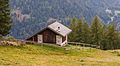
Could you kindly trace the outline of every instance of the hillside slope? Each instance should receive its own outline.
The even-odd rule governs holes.
[[[97,15],[101,17],[103,21],[107,24],[113,21],[117,23],[118,29],[120,25],[119,21],[120,23],[120,0],[10,0],[11,14],[14,23],[13,26],[11,30],[11,35],[19,39],[23,39],[31,35],[35,32],[39,30],[44,27],[48,19],[53,18],[62,20],[63,24],[68,25],[69,23],[69,19],[75,17],[82,18],[80,17],[84,16],[86,20],[90,23],[92,18]],[[34,30],[35,29],[37,30]]]
[[[14,66],[119,66],[120,64],[120,57],[117,56],[107,51],[104,51],[96,49],[82,48],[74,46],[60,47],[49,45],[25,45],[27,46],[20,47],[4,46],[0,46],[0,65],[5,66],[11,66],[9,65]]]

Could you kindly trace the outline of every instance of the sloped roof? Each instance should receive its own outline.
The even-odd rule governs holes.
[[[57,22],[51,23],[53,24],[48,25],[48,28],[57,33],[63,36],[65,36],[71,32],[72,30],[60,23],[56,21]]]
[[[26,40],[41,32],[48,28],[49,29],[58,34],[62,36],[65,36],[69,34],[72,30],[60,23],[56,21],[56,22],[53,23],[47,26],[41,30],[35,33],[31,36],[30,35],[27,39],[26,37]]]

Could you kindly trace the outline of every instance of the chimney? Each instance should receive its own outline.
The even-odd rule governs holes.
[[[57,31],[60,32],[60,28],[59,26]]]

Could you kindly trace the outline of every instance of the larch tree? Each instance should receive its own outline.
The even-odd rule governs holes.
[[[82,27],[83,23],[83,18],[79,19],[77,19],[76,29],[77,39],[76,37],[78,43],[79,42],[83,42],[82,39],[83,38],[82,34],[82,30],[83,26]]]
[[[70,29],[72,29],[72,32],[69,34],[68,39],[69,37],[69,41],[74,41],[74,42],[78,40],[76,40],[77,36],[76,29],[77,22],[77,18],[72,18],[74,19],[71,19],[70,25]]]
[[[69,36],[69,40],[72,41],[76,42],[80,42],[82,38],[81,36],[82,34],[81,35],[82,29],[82,20],[77,18],[73,18],[71,21],[70,25],[70,29],[72,29],[72,31]]]
[[[105,49],[103,50],[112,49],[120,49],[120,33],[117,29],[115,24],[113,23],[107,25],[103,23],[101,19],[97,16],[95,16],[92,21],[90,26],[89,24],[88,26],[88,24],[85,20],[84,18],[78,19],[80,18],[73,18],[71,21],[70,27],[72,30],[72,31],[69,36],[69,40],[75,42],[88,43],[92,45],[92,44],[95,45],[99,45],[100,47],[100,49]]]
[[[90,43],[90,28],[88,24],[84,19],[83,22],[84,20],[82,27],[83,25],[82,30],[82,39],[83,43]]]
[[[119,38],[119,34],[116,28],[115,24],[111,23],[113,24],[109,24],[107,28],[106,37],[107,42],[106,43],[107,46],[105,47],[108,49],[112,49],[117,48],[117,47],[119,43],[118,44]]]
[[[102,33],[101,35],[103,26],[102,21],[98,16],[97,16],[96,15],[93,19],[92,23],[90,29],[91,27],[91,34],[92,42],[91,43],[93,44],[100,45],[100,43],[102,39]]]

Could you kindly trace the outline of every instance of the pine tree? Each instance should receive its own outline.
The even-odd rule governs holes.
[[[76,28],[78,18],[77,20],[77,18],[73,18],[72,20],[71,18],[70,29],[73,31],[69,34],[68,39],[69,37],[69,41],[73,41],[74,42],[78,40],[76,39],[78,34],[76,33],[77,29],[76,31],[77,26]]]
[[[95,16],[90,26],[89,28],[89,26],[85,20],[84,18],[79,19],[77,18],[73,18],[71,21],[70,27],[72,30],[72,32],[69,36],[69,40],[75,42],[79,42],[92,44],[99,45],[101,49],[105,49],[103,50],[110,49],[120,49],[120,34],[118,30],[116,29],[116,25],[113,23],[112,23],[108,25],[103,24],[101,20],[98,16]]]
[[[82,27],[83,25],[82,30],[82,39],[83,43],[90,43],[91,39],[90,41],[90,30],[89,26],[85,20],[84,21],[83,23]]]
[[[8,34],[11,26],[10,14],[9,1],[10,0],[0,0],[0,35],[4,36]]]
[[[106,45],[107,49],[113,49],[117,48],[119,39],[119,34],[116,28],[115,24],[111,23],[113,24],[109,24],[107,28],[106,37],[107,43],[106,41],[107,47]]]
[[[83,38],[82,33],[83,29],[82,31],[83,27],[83,18],[79,19],[77,19],[76,32],[77,36],[76,40],[77,38],[77,42],[84,42],[82,40]]]
[[[77,42],[81,42],[82,38],[81,34],[82,35],[81,31],[82,33],[82,20],[77,18],[74,18],[71,20],[70,29],[72,29],[72,31],[69,36],[69,40],[72,41]]]
[[[97,16],[95,16],[92,22],[91,27],[91,36],[92,40],[91,43],[93,44],[100,45],[102,38],[102,31],[103,25],[101,19]]]
[[[107,38],[106,40],[107,34],[107,25],[104,24],[101,30],[101,37],[100,48],[106,50],[107,48]]]

